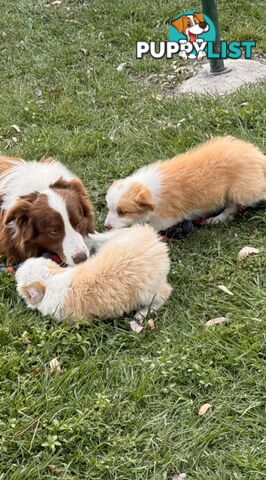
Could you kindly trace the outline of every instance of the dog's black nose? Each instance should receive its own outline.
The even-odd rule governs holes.
[[[87,257],[86,253],[81,252],[72,257],[74,264],[78,264],[83,262],[87,260],[88,257]]]
[[[202,29],[205,29],[207,27],[207,23],[204,21],[202,22],[200,22],[199,25]]]

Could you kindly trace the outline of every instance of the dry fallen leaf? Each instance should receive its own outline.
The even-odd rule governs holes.
[[[16,124],[14,124],[10,126],[15,129],[19,134],[21,130],[20,129]]]
[[[59,362],[57,358],[58,357],[56,357],[52,359],[49,364],[51,371],[57,373],[57,374],[62,372],[62,370]]]
[[[140,325],[134,320],[130,321],[129,323],[131,330],[137,333],[140,333],[143,329],[144,327]]]
[[[218,285],[218,288],[225,293],[229,294],[230,295],[234,295],[228,288],[223,285]]]
[[[50,88],[48,91],[48,93],[52,93],[53,94],[62,92],[64,89],[63,87],[53,87],[55,88]]]
[[[224,317],[219,317],[212,319],[208,320],[205,324],[207,327],[215,325],[220,324],[226,321],[226,318]]]
[[[11,139],[14,143],[18,143],[18,141],[17,137],[12,136]]]
[[[248,246],[244,247],[239,251],[239,252],[237,256],[237,260],[240,261],[241,261],[246,257],[251,254],[256,253],[254,254],[260,253],[260,250],[256,248]]]
[[[211,404],[207,403],[204,404],[200,406],[202,407],[199,408],[198,415],[201,416],[205,415],[207,412],[212,406]]]

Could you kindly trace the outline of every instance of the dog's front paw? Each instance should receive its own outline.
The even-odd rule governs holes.
[[[205,222],[207,224],[217,224],[222,223],[227,220],[233,220],[234,216],[234,214],[224,214],[222,211],[222,213],[214,217],[212,217],[208,218]]]
[[[135,320],[140,321],[142,323],[143,321],[147,316],[149,312],[149,308],[145,307],[142,308],[137,312],[136,313],[134,316]]]
[[[187,53],[185,51],[181,51],[179,54],[179,55],[183,60],[187,60],[188,58]]]
[[[198,60],[201,61],[206,55],[207,54],[203,51],[200,51],[198,54]]]

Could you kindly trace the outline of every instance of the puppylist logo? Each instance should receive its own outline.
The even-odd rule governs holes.
[[[187,11],[177,16],[170,24],[168,36],[168,41],[154,42],[138,41],[136,45],[136,59],[142,59],[145,55],[150,54],[152,58],[157,59],[163,58],[172,59],[176,54],[184,60],[191,59],[196,59],[200,61],[206,56],[209,59],[238,59],[243,56],[247,59],[251,59],[252,55],[252,48],[256,46],[256,41],[230,41],[232,42],[221,41],[219,52],[215,49],[216,35],[216,30],[214,24],[210,18],[201,12],[191,11]]]

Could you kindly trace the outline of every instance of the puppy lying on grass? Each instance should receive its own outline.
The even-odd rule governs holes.
[[[23,297],[30,308],[37,309],[44,315],[53,315],[59,321],[81,317],[91,321],[94,317],[101,318],[115,318],[132,311],[137,311],[136,318],[140,319],[151,310],[156,310],[162,306],[173,290],[167,281],[170,265],[166,243],[162,243],[151,226],[138,226],[117,232],[109,242],[102,246],[98,254],[85,262],[74,267],[62,268],[51,260],[43,258],[30,258],[16,271],[17,291]]]

